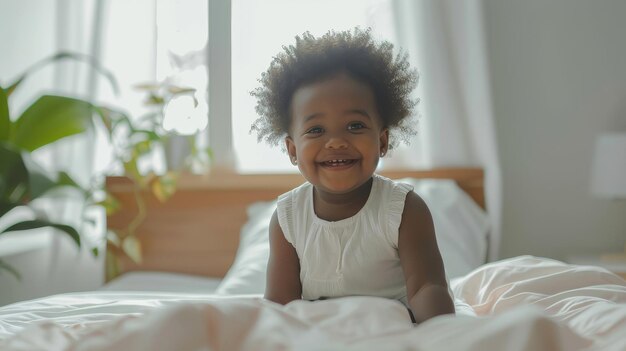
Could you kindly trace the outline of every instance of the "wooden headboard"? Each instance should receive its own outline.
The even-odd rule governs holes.
[[[289,174],[265,175],[184,175],[179,178],[176,193],[165,203],[160,202],[149,192],[141,194],[146,204],[147,216],[137,230],[137,236],[141,242],[143,259],[141,264],[135,264],[130,259],[122,258],[121,262],[120,273],[131,271],[151,271],[174,272],[213,277],[223,277],[233,262],[238,245],[240,227],[247,221],[246,209],[252,202],[273,200],[279,195],[301,184],[305,180],[298,174]],[[408,177],[419,178],[437,178],[454,179],[483,209],[485,204],[484,199],[483,170],[474,168],[454,168],[420,171],[383,172],[382,175],[395,179]],[[106,218],[108,228],[125,228],[138,212],[132,185],[129,179],[122,177],[107,177],[106,188],[121,202],[122,210]]]

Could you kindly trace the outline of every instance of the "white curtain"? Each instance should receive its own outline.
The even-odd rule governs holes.
[[[102,284],[104,277],[104,246],[103,242],[104,226],[104,215],[101,210],[90,213],[90,217],[96,221],[94,225],[84,221],[83,204],[78,198],[61,202],[55,200],[52,206],[54,215],[61,221],[68,223],[78,229],[82,236],[82,249],[77,251],[75,245],[63,234],[56,233],[53,237],[50,249],[50,263],[48,267],[48,281],[46,286],[47,294],[59,292],[96,289]],[[100,35],[104,13],[104,0],[86,1],[56,0],[56,52],[70,52],[90,55],[96,59],[100,60]],[[70,174],[76,181],[85,186],[89,185],[94,173],[95,132],[89,132],[59,142],[52,148],[50,160],[55,160],[52,166],[57,170],[70,170]],[[55,65],[53,83],[55,93],[78,97],[93,102],[97,92],[97,81],[99,77],[91,66],[81,62],[65,61]],[[101,254],[95,258],[90,251],[96,246]]]
[[[488,259],[493,260],[498,258],[501,221],[501,175],[498,157],[494,118],[491,98],[487,51],[485,40],[482,4],[480,0],[457,1],[449,0],[432,1],[428,0],[394,0],[393,6],[396,22],[396,44],[408,52],[413,64],[420,71],[420,81],[417,93],[421,100],[419,107],[420,114],[418,135],[412,142],[409,148],[399,148],[387,162],[386,166],[421,168],[468,166],[479,166],[485,170],[485,193],[488,213],[492,224],[489,240]]]

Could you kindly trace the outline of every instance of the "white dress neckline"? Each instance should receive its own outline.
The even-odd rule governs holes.
[[[365,203],[357,213],[352,216],[336,221],[329,221],[321,218],[315,213],[314,200],[314,192],[315,190],[313,186],[311,188],[310,205],[313,210],[312,213],[313,221],[322,226],[330,228],[339,228],[354,224],[365,211],[371,206],[372,198],[373,198],[372,194],[374,193],[379,182],[378,176],[375,173],[372,177],[372,183],[368,197]]]

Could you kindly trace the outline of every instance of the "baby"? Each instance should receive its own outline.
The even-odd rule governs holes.
[[[370,31],[355,30],[343,32],[330,32],[317,38],[307,32],[276,56],[260,80],[261,86],[252,92],[258,102],[256,109],[260,116],[252,127],[260,139],[276,145],[283,141],[292,163],[297,166],[308,182],[280,196],[270,224],[270,251],[265,298],[283,304],[298,299],[312,300],[355,295],[376,296],[399,300],[409,308],[413,321],[419,323],[437,315],[454,313],[454,306],[450,295],[429,209],[409,185],[393,181],[374,173],[380,160],[399,140],[406,140],[414,132],[410,118],[416,103],[409,97],[417,82],[417,73],[409,67],[406,55],[394,55],[392,43],[374,41]]]

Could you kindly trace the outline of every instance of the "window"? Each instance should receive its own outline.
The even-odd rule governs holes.
[[[107,82],[100,80],[97,99],[125,111],[132,118],[140,118],[150,112],[151,107],[146,105],[146,92],[136,88],[141,84],[162,82],[166,80],[176,86],[195,88],[197,101],[202,105],[207,105],[208,68],[206,51],[208,40],[208,0],[188,0],[126,1],[108,1],[103,17],[105,21],[101,37],[102,55],[101,60],[106,68],[112,71],[119,84],[120,95],[113,94]],[[101,135],[96,156],[96,172],[123,173],[121,167],[111,169],[109,148]],[[139,166],[142,172],[152,171],[161,172],[165,169],[164,159],[157,154]],[[177,121],[175,126],[164,124],[166,128],[183,132],[195,130],[194,126],[184,125],[184,121]],[[204,118],[190,121],[204,127],[208,118],[205,113]],[[207,139],[205,132],[197,137]],[[178,147],[183,152],[187,149]]]
[[[374,33],[389,38],[392,30],[392,22],[388,20],[390,12],[390,1],[336,0],[297,1],[291,0],[272,0],[266,1],[244,0],[232,0],[232,23],[232,67],[232,142],[236,159],[236,171],[243,173],[296,172],[297,168],[293,167],[280,147],[271,147],[263,142],[258,143],[255,135],[249,133],[251,125],[257,117],[255,110],[256,100],[248,93],[258,86],[258,78],[268,67],[273,57],[280,51],[282,46],[294,43],[294,37],[308,31],[317,36],[325,33],[330,30],[348,30],[358,26],[362,28],[372,27]]]
[[[266,0],[262,1],[254,0],[166,0],[138,2],[110,1],[107,11],[103,41],[104,65],[113,71],[120,82],[122,97],[114,97],[102,82],[99,97],[115,106],[123,106],[133,117],[145,114],[144,95],[133,88],[139,83],[172,79],[179,84],[190,85],[208,96],[209,121],[207,130],[200,136],[207,139],[215,154],[216,167],[242,173],[296,172],[281,148],[257,142],[256,135],[250,134],[250,126],[257,117],[255,110],[256,100],[248,93],[258,86],[258,79],[281,48],[294,42],[294,37],[307,31],[319,36],[330,30],[348,30],[358,26],[362,28],[371,27],[375,36],[391,40],[395,36],[392,17],[391,0]],[[159,171],[163,165],[161,160],[153,158],[148,168]]]

